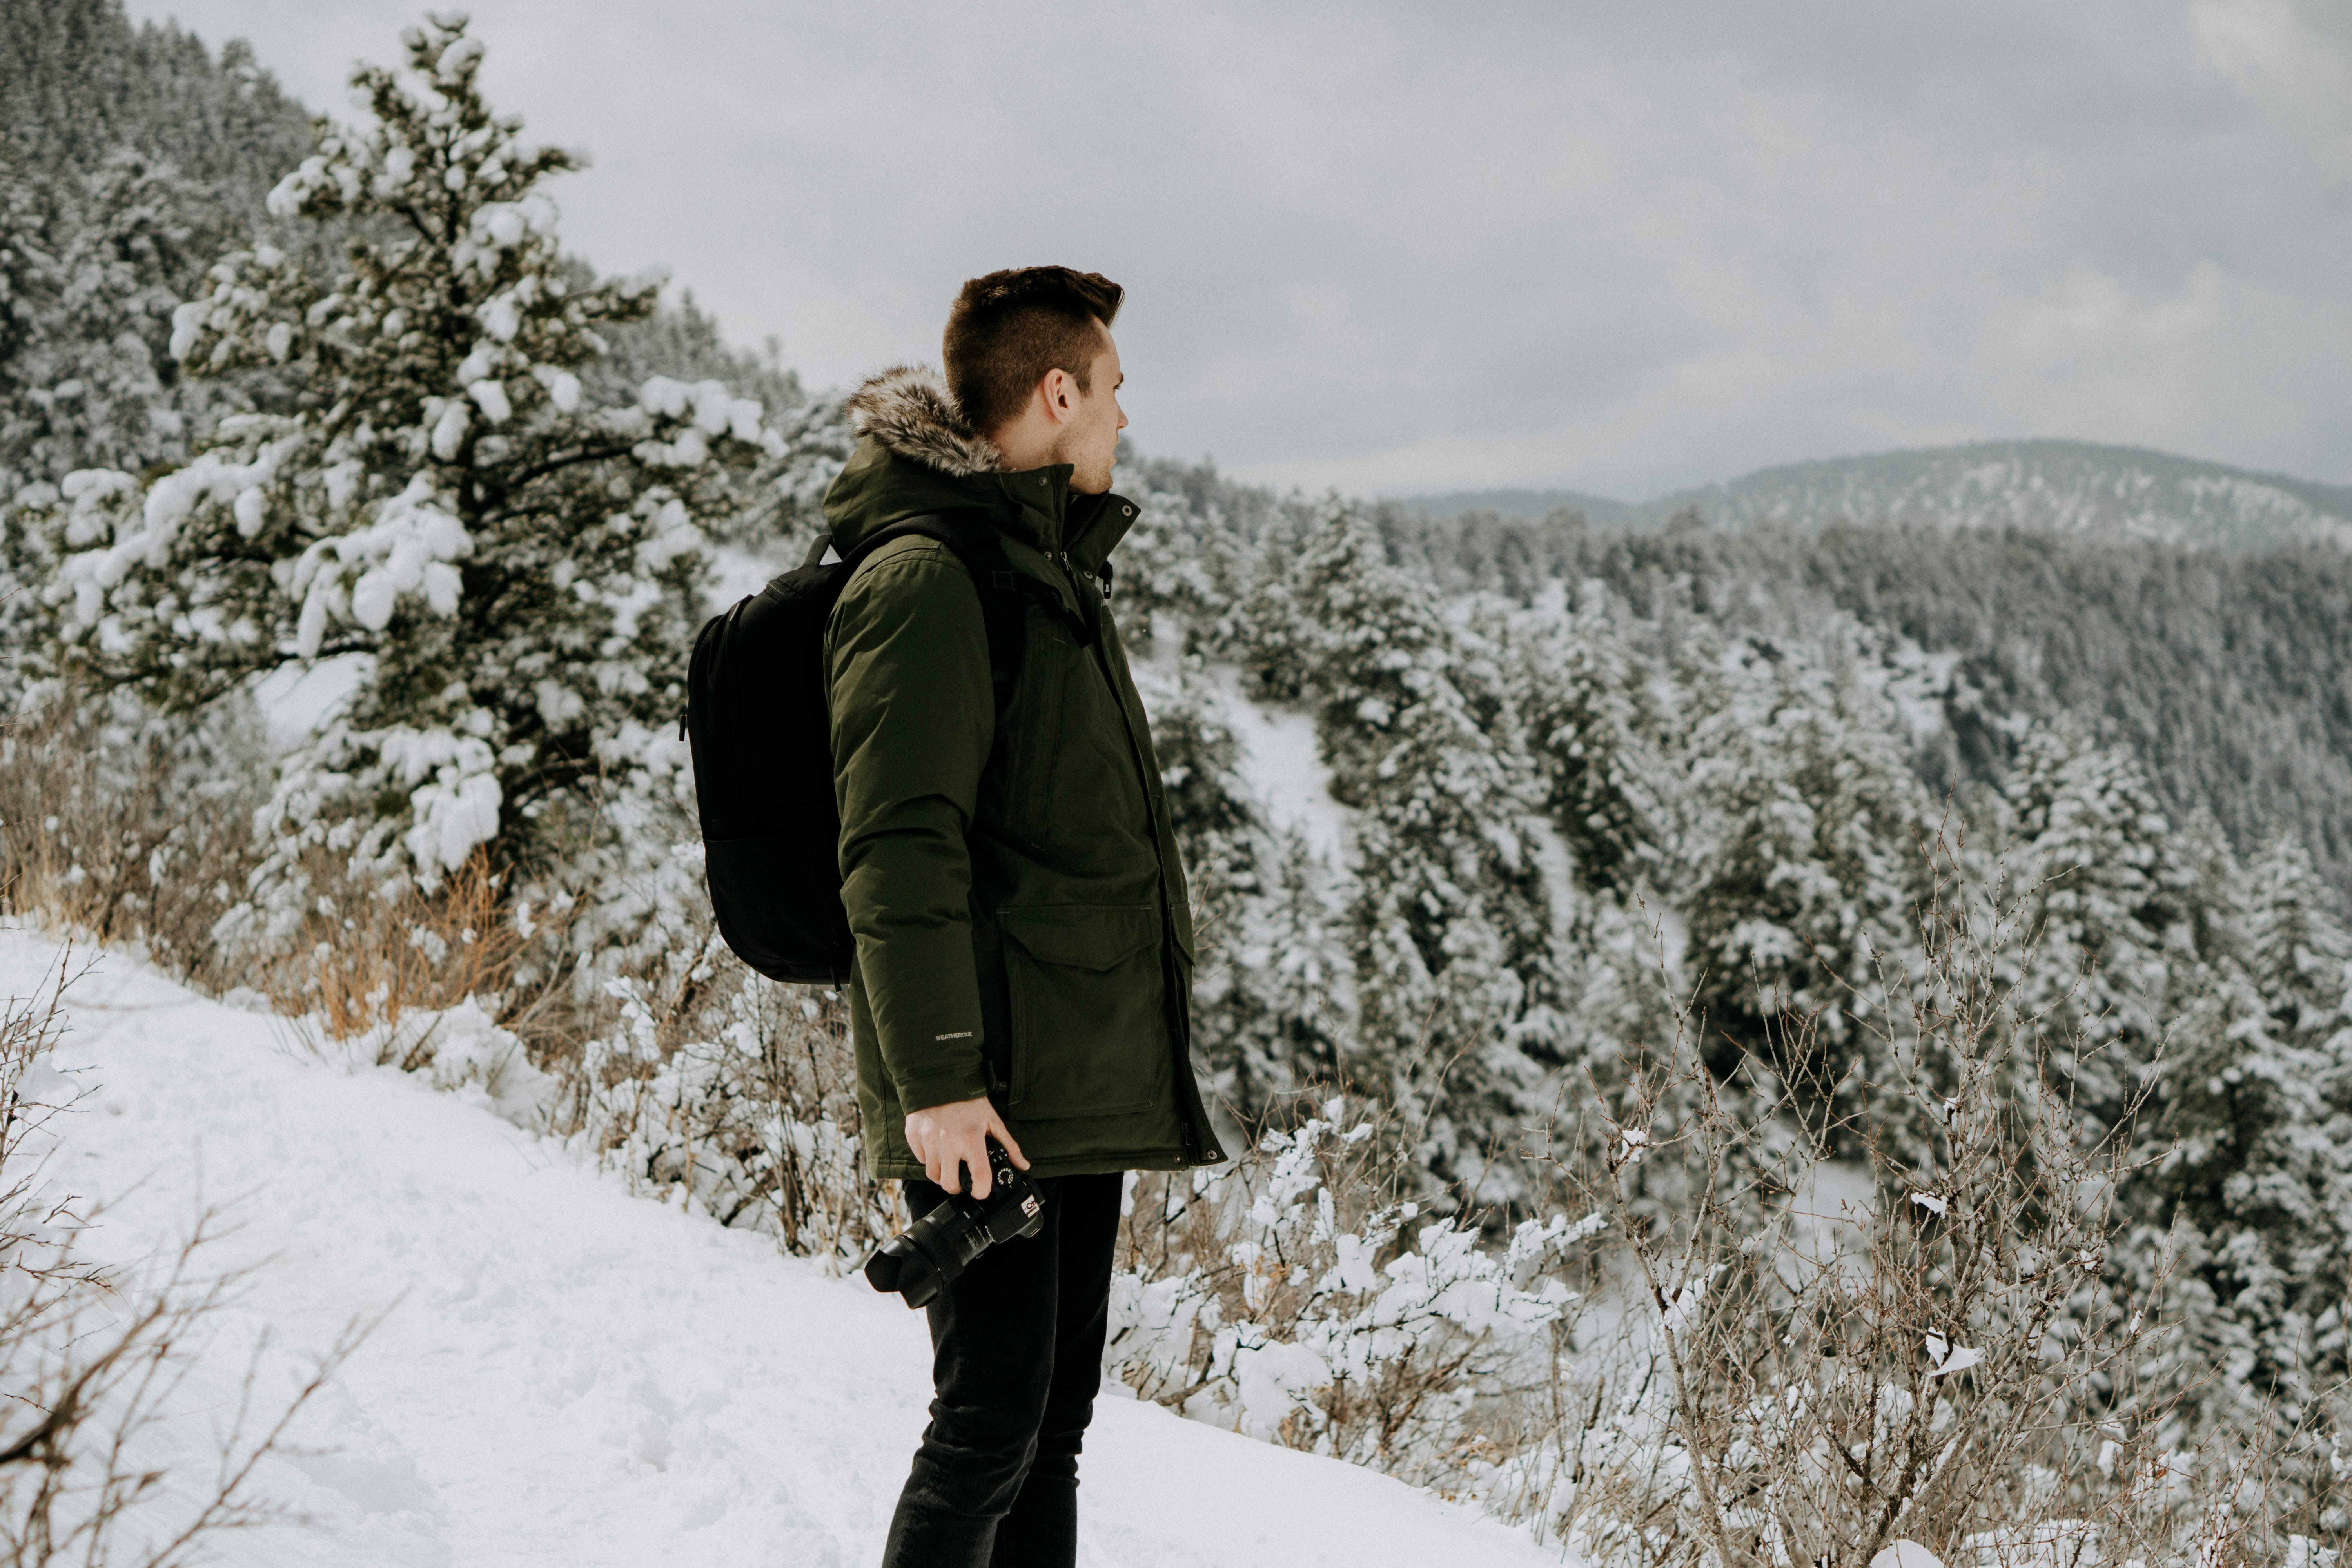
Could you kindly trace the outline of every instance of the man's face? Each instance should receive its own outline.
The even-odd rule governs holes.
[[[1066,388],[1074,414],[1061,428],[1055,446],[1054,460],[1073,466],[1071,488],[1079,493],[1098,494],[1110,489],[1118,434],[1128,425],[1117,395],[1123,378],[1115,342],[1106,329],[1089,371],[1089,391],[1081,394],[1072,382]]]

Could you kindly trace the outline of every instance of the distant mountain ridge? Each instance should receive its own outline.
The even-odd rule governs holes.
[[[1817,460],[1767,468],[1733,479],[1631,504],[1567,490],[1509,489],[1396,498],[1391,504],[1433,518],[1483,510],[1535,521],[1570,507],[1598,528],[1654,529],[1682,510],[1695,509],[1709,524],[1738,529],[1771,520],[1815,530],[1835,520],[1918,521],[1951,528],[2026,528],[2101,539],[2148,539],[2244,552],[2300,542],[2326,542],[2352,549],[2352,486],[2330,485],[2144,449],[2063,440],[2012,440]]]
[[[1592,526],[1609,529],[1655,527],[1666,513],[1652,518],[1652,503],[1629,502],[1570,489],[1499,489],[1441,492],[1383,498],[1381,502],[1432,520],[1445,521],[1472,512],[1489,512],[1507,519],[1538,522],[1563,510],[1576,510]]]

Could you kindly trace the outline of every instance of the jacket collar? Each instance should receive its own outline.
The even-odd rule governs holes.
[[[1010,537],[1050,555],[1066,552],[1073,563],[1087,570],[1097,570],[1136,520],[1137,506],[1116,494],[1088,495],[1070,491],[1071,465],[1059,464],[1012,473],[1003,471],[1001,450],[970,426],[938,372],[923,366],[900,365],[868,379],[845,402],[852,431],[862,439],[827,493],[823,509],[840,549],[903,518],[950,509],[979,512]]]

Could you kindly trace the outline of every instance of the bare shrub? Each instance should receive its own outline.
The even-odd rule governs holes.
[[[841,1265],[860,1258],[906,1222],[895,1184],[877,1184],[865,1173],[846,1000],[839,993],[772,984],[743,967],[708,929],[697,947],[674,950],[658,963],[604,981],[616,1014],[559,1064],[562,1088],[555,1125],[618,1168],[642,1189],[677,1196],[728,1224],[766,1230],[788,1251]]]
[[[2179,1389],[2142,1384],[2161,1329],[2152,1289],[2135,1299],[2113,1265],[2125,1186],[2139,1173],[2121,1136],[2088,1136],[2052,1058],[2089,1043],[2049,1038],[2042,1017],[2021,1013],[2004,979],[2022,944],[2015,904],[1962,884],[1947,856],[1921,922],[1927,966],[1905,1012],[1876,1022],[1899,1083],[1799,1084],[1751,1058],[1719,1081],[1696,1049],[1703,1021],[1686,1014],[1670,1045],[1632,1063],[1630,1105],[1606,1124],[1605,1154],[1571,1174],[1621,1233],[1619,1315],[1601,1342],[1562,1368],[1561,1424],[1511,1466],[1510,1505],[1595,1560],[1666,1563],[1866,1563],[1894,1540],[1911,1540],[1949,1560],[1987,1563],[2231,1562],[2256,1526],[2243,1492],[2261,1479],[2253,1455],[2196,1463],[2184,1452]],[[1687,1201],[1665,1208],[1643,1201],[1643,1182],[1664,1166]],[[1780,1065],[1815,1059],[1802,1018],[1793,1022]],[[1913,1138],[1885,1135],[1906,1122],[1934,1130],[1924,1161]],[[1826,1157],[1840,1142],[1864,1155],[1842,1165]]]
[[[1193,1416],[1269,1440],[1370,1465],[1427,1485],[1457,1489],[1496,1447],[1490,1407],[1548,1382],[1558,1328],[1576,1297],[1562,1278],[1575,1248],[1599,1226],[1558,1216],[1520,1224],[1499,1252],[1486,1248],[1474,1218],[1428,1214],[1409,1195],[1417,1168],[1386,1110],[1340,1093],[1287,1128],[1274,1127],[1232,1167],[1138,1179],[1122,1229],[1107,1360],[1114,1375],[1143,1395]]]

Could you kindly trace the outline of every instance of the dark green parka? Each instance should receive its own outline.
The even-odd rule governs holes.
[[[1193,942],[1186,890],[1150,737],[1102,584],[1107,556],[1135,520],[1132,502],[1070,491],[1068,465],[1006,474],[994,447],[971,431],[934,373],[903,367],[870,380],[849,403],[860,445],[826,495],[824,511],[841,549],[905,518],[954,510],[996,526],[1013,565],[1097,629],[1090,647],[1060,617],[1028,604],[1024,658],[1000,721],[978,594],[963,565],[944,545],[917,537],[889,542],[860,565],[835,607],[825,643],[845,902],[857,949],[850,994],[866,1151],[877,1177],[922,1176],[903,1135],[907,1112],[989,1094],[1039,1175],[1177,1168],[1222,1160],[1190,1063],[1188,1006]]]

